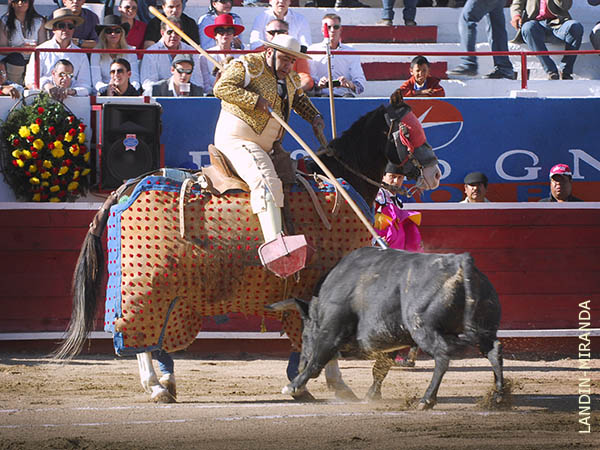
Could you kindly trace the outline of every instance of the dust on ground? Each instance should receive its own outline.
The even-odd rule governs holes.
[[[152,403],[141,388],[135,359],[98,355],[80,356],[67,364],[55,364],[44,356],[32,354],[0,354],[0,449],[240,449],[250,450],[289,449],[495,449],[600,449],[600,404],[597,394],[593,399],[591,416],[586,417],[592,433],[580,433],[586,429],[585,416],[579,414],[578,391],[583,375],[577,360],[566,359],[550,361],[505,360],[505,375],[512,384],[512,407],[499,411],[482,409],[480,399],[489,394],[494,376],[486,359],[471,358],[453,361],[439,391],[437,406],[431,411],[417,411],[415,407],[431,379],[434,361],[423,359],[412,369],[392,368],[383,386],[383,400],[376,403],[339,401],[327,389],[323,374],[307,386],[317,399],[316,403],[299,403],[279,393],[286,382],[286,360],[250,357],[237,360],[199,357],[185,353],[175,354],[178,404],[160,405]],[[341,360],[340,365],[344,379],[359,397],[364,397],[371,383],[371,361]],[[587,372],[594,395],[599,392],[600,366],[594,360]]]

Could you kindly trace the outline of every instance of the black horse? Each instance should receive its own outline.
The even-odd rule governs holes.
[[[236,312],[281,320],[283,329],[298,349],[301,344],[301,320],[298,314],[283,315],[265,310],[265,306],[287,297],[309,298],[318,280],[343,256],[356,248],[370,245],[371,236],[361,225],[345,202],[325,214],[330,226],[316,212],[308,193],[300,190],[289,194],[290,211],[296,232],[309,237],[318,252],[302,273],[302,283],[288,283],[264,271],[257,259],[255,243],[262,240],[256,216],[251,213],[248,194],[239,191],[216,196],[198,187],[186,192],[180,182],[154,175],[135,182],[113,193],[96,215],[84,242],[74,274],[72,316],[66,338],[57,352],[57,357],[71,357],[80,351],[88,334],[94,327],[97,297],[104,270],[103,252],[100,239],[108,222],[109,260],[109,277],[106,304],[105,329],[115,333],[115,346],[119,354],[137,354],[144,387],[160,401],[163,394],[154,374],[149,352],[160,348],[169,352],[187,348],[200,330],[202,317]],[[365,205],[372,205],[387,162],[401,163],[406,176],[415,180],[418,186],[437,188],[440,174],[435,156],[427,144],[413,150],[398,144],[398,132],[406,132],[400,120],[411,110],[406,104],[392,96],[391,104],[379,107],[359,119],[339,138],[332,141],[328,153],[321,158],[335,175],[345,179],[365,201]],[[329,188],[317,192],[320,205],[336,204],[336,193]],[[330,384],[342,391],[346,388],[341,379]],[[161,183],[161,191],[151,187]]]

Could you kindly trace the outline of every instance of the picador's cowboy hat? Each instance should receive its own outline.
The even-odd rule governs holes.
[[[48,30],[53,30],[54,25],[59,22],[67,20],[70,20],[74,22],[76,27],[84,23],[84,17],[73,14],[71,10],[65,7],[57,9],[53,12],[52,19],[45,23],[45,28]]]
[[[244,26],[234,23],[233,17],[229,14],[223,14],[216,17],[214,24],[206,26],[204,29],[204,34],[213,39],[215,39],[215,30],[218,28],[234,28],[234,36],[237,36],[243,32],[245,28]]]
[[[299,42],[294,38],[290,35],[278,34],[269,42],[265,41],[261,41],[264,45],[292,56],[296,58],[309,59],[313,59],[306,54],[301,52],[301,46]]]
[[[128,23],[121,23],[121,16],[112,15],[108,15],[104,17],[103,24],[96,25],[95,29],[96,29],[97,34],[100,34],[104,29],[109,28],[114,28],[119,27],[123,29],[125,36],[129,31],[130,27]]]

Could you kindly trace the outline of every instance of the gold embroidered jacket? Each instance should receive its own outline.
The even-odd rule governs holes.
[[[232,61],[224,70],[222,75],[213,88],[214,95],[222,100],[221,105],[223,109],[233,114],[248,124],[257,134],[261,134],[268,122],[270,115],[262,111],[254,109],[260,95],[267,100],[275,112],[281,117],[286,117],[283,113],[283,103],[277,92],[277,81],[270,68],[266,65],[265,52],[257,54],[248,54]],[[300,87],[300,76],[293,71],[285,78],[289,97],[287,117],[292,109],[310,124],[319,113],[308,97]]]

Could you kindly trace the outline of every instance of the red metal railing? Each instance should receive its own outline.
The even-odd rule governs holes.
[[[454,57],[469,56],[519,56],[521,61],[521,89],[527,89],[528,76],[527,75],[527,58],[530,56],[547,55],[562,55],[566,54],[579,55],[591,55],[595,54],[600,55],[600,50],[554,51],[517,51],[495,52],[491,51],[483,52],[451,52],[429,51],[420,52],[394,51],[337,51],[333,50],[332,55],[342,55],[346,54],[355,55],[384,56],[414,56],[418,55],[429,56],[450,56]],[[0,47],[0,53],[20,52],[27,53],[34,53],[35,67],[35,85],[39,87],[39,74],[40,53],[45,52],[86,53],[115,53],[114,49],[76,49],[34,48]],[[139,55],[150,54],[192,54],[197,52],[193,49],[187,50],[148,50],[125,49],[117,51],[120,54],[135,54]],[[228,51],[206,51],[210,54],[244,54],[257,52],[257,50],[252,51],[248,50],[232,50]],[[325,51],[309,51],[308,54],[325,54]]]

